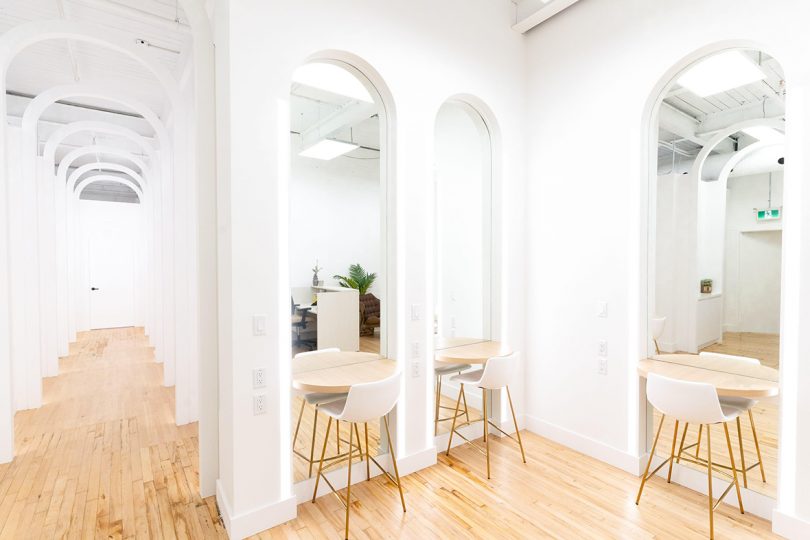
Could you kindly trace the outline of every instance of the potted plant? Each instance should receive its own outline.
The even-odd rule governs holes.
[[[361,296],[366,294],[376,279],[376,273],[367,273],[359,263],[350,265],[348,276],[334,275],[333,278],[337,280],[342,287],[357,289]]]
[[[380,301],[372,294],[367,292],[377,278],[376,273],[367,273],[360,264],[354,264],[349,267],[348,276],[335,275],[334,278],[338,280],[340,285],[347,288],[357,289],[359,294],[360,335],[373,335],[376,328],[380,328]]]

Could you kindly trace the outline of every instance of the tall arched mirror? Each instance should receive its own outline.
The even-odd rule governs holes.
[[[312,61],[295,70],[290,95],[289,262],[293,391],[291,408],[294,482],[315,480],[323,456],[323,470],[345,467],[350,446],[356,458],[367,453],[373,457],[387,440],[379,422],[371,422],[352,433],[340,422],[332,422],[324,407],[345,398],[353,379],[346,375],[357,375],[355,383],[366,382],[364,377],[379,367],[380,358],[386,356],[386,270],[385,108],[376,89],[361,72],[348,64],[334,61]],[[392,361],[379,372],[382,377]]]
[[[434,191],[435,203],[433,317],[435,348],[439,351],[490,340],[492,336],[492,142],[489,128],[481,114],[468,102],[453,98],[442,105],[436,117],[434,163],[435,176]],[[456,413],[460,386],[451,380],[454,375],[471,367],[464,364],[450,364],[439,361],[442,355],[438,353],[435,369],[434,432],[439,437],[450,432],[453,416],[459,416],[457,424],[465,424],[481,418],[482,397],[474,392],[464,395]]]
[[[676,423],[677,413],[664,420],[665,411],[650,405],[647,416],[647,444],[651,449],[660,430],[654,458],[675,460],[673,478],[678,479],[681,467],[706,471],[710,456],[717,479],[730,480],[736,472],[743,500],[754,494],[776,497],[778,446],[782,232],[786,86],[782,69],[775,59],[758,50],[725,50],[700,59],[678,75],[665,92],[657,113],[658,127],[657,173],[650,181],[648,272],[649,280],[648,359],[642,361],[643,369],[679,381],[708,383],[730,420],[713,424],[710,444],[707,425]]]

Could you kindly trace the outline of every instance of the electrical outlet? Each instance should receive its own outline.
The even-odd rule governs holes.
[[[598,353],[600,357],[607,357],[608,355],[608,345],[606,340],[600,340],[599,343]]]
[[[607,375],[608,369],[608,362],[607,358],[601,356],[598,360],[598,374],[601,375]]]
[[[411,377],[414,378],[419,378],[421,373],[421,363],[417,360],[413,360],[411,363]]]
[[[266,386],[266,370],[263,368],[257,368],[253,370],[253,388],[262,388]]]
[[[411,307],[411,320],[414,321],[419,321],[421,318],[421,306],[418,304],[412,304]]]
[[[254,415],[259,415],[267,413],[267,394],[253,395],[253,409]]]
[[[421,344],[418,342],[412,342],[411,347],[411,357],[415,359],[417,359],[421,357]]]

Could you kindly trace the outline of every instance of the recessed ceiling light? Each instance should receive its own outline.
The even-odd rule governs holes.
[[[323,139],[299,153],[300,156],[305,157],[323,160],[330,160],[360,147],[359,145],[328,139]]]
[[[712,56],[698,63],[683,74],[677,81],[679,85],[684,87],[701,97],[712,95],[727,90],[745,85],[766,78],[762,70],[738,51],[730,51]]]
[[[744,128],[742,131],[748,135],[757,139],[762,142],[769,143],[773,142],[776,143],[780,143],[784,142],[785,137],[783,133],[773,128],[764,126],[753,126],[755,127]]]
[[[332,64],[313,62],[297,68],[293,74],[293,82],[316,88],[364,102],[373,103],[373,99],[363,84],[353,75],[344,69]]]

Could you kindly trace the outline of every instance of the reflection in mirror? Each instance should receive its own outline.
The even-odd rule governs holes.
[[[733,58],[750,72],[735,83],[717,76],[722,70],[701,70],[705,58],[682,73],[667,92],[659,109],[658,176],[651,181],[649,267],[651,304],[648,328],[650,362],[643,366],[670,377],[715,384],[723,406],[737,406],[740,417],[729,424],[741,486],[775,498],[776,493],[781,272],[782,205],[784,157],[784,83],[782,67],[772,58],[757,51],[725,51],[709,58],[716,66]],[[706,439],[702,428],[681,425],[675,441],[675,452],[706,460]],[[673,428],[668,419],[656,448],[657,456],[668,458],[673,447]],[[714,463],[730,464],[722,428],[715,428]],[[648,442],[659,425],[659,410],[648,416]],[[699,465],[681,460],[680,464],[691,468]]]
[[[294,481],[299,482],[316,476],[322,451],[326,458],[324,465],[346,466],[338,457],[347,454],[350,437],[345,425],[332,422],[328,441],[324,444],[328,423],[323,408],[340,404],[352,382],[380,370],[381,378],[387,371],[378,358],[385,355],[385,259],[384,255],[385,217],[381,146],[383,108],[378,93],[366,78],[347,64],[331,62],[311,62],[295,70],[290,97],[289,254],[293,390],[292,411]],[[359,440],[362,451],[376,456],[381,442],[379,422],[374,422],[352,434],[356,458]]]
[[[450,100],[441,107],[437,115],[435,129],[435,216],[434,319],[435,349],[440,350],[483,342],[491,339],[492,158],[490,132],[480,113],[467,103],[459,100]],[[449,432],[459,396],[459,384],[451,379],[471,366],[464,364],[450,364],[436,360],[435,373],[434,433],[439,434]],[[481,419],[481,398],[476,391],[460,401],[459,422]]]

